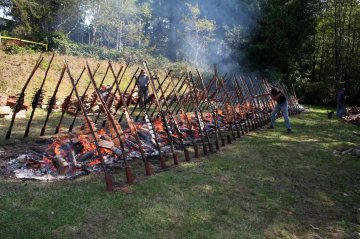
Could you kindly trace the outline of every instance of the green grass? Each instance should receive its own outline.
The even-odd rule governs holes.
[[[350,156],[334,157],[333,150],[340,147],[348,147],[359,145],[360,138],[351,133],[357,127],[327,119],[325,110],[314,108],[311,113],[291,118],[294,132],[289,135],[285,133],[282,119],[277,123],[277,129],[272,131],[260,130],[245,137],[214,155],[188,163],[166,172],[158,173],[144,180],[143,174],[136,174],[140,181],[130,187],[134,193],[126,194],[121,192],[105,193],[102,175],[93,175],[73,181],[52,183],[24,182],[5,180],[0,181],[0,238],[356,238],[360,230],[360,159]],[[117,172],[114,177],[119,181],[124,179],[122,172]]]

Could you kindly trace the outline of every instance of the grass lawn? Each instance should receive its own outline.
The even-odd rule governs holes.
[[[294,133],[286,134],[281,119],[276,130],[260,130],[245,137],[215,155],[187,163],[169,171],[156,174],[131,186],[132,193],[105,193],[102,175],[93,175],[73,181],[52,183],[24,182],[5,180],[0,181],[0,238],[205,238],[359,238],[360,228],[360,159],[352,156],[334,157],[333,150],[340,147],[350,147],[360,144],[360,137],[352,134],[356,127],[327,119],[325,110],[314,107],[310,113],[292,118]],[[123,180],[123,172],[119,172],[114,176],[119,180]]]

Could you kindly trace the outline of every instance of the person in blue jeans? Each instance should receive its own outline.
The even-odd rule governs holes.
[[[337,105],[336,114],[338,118],[342,118],[345,114],[346,113],[345,100],[345,88],[344,88],[340,90],[337,95]]]
[[[270,96],[273,100],[277,102],[276,105],[271,114],[271,123],[269,127],[269,129],[273,129],[274,128],[276,119],[279,112],[282,112],[283,118],[284,116],[285,123],[286,129],[287,127],[287,132],[290,133],[291,131],[291,126],[288,111],[288,102],[285,95],[279,90],[275,88],[272,88],[270,92]]]

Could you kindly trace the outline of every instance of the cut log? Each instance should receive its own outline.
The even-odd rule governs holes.
[[[64,175],[68,172],[70,168],[68,163],[64,158],[59,155],[58,155],[53,158],[53,163],[56,168],[57,168],[58,172],[60,175]]]
[[[6,106],[8,100],[8,96],[4,94],[0,94],[0,106]]]
[[[16,105],[18,98],[19,97],[13,96],[9,96],[6,103],[6,106],[14,107]],[[24,110],[28,110],[30,107],[30,105],[26,103],[23,104],[21,109]]]

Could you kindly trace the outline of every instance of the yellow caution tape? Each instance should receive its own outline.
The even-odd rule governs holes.
[[[19,39],[20,38],[15,38],[11,37],[3,36],[0,35],[0,39],[13,40],[21,41],[21,42],[33,44],[40,45],[45,47],[46,51],[48,51],[48,44],[36,42],[31,41],[27,40]]]

